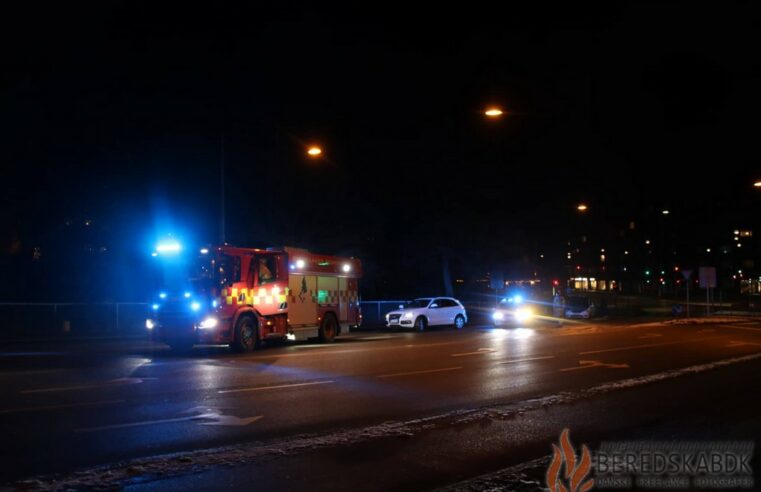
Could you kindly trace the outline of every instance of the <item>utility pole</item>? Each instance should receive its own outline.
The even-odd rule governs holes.
[[[226,237],[225,222],[225,143],[224,134],[221,135],[220,158],[219,168],[220,172],[220,188],[219,192],[220,196],[220,203],[219,210],[220,214],[219,221],[219,244],[224,246]]]

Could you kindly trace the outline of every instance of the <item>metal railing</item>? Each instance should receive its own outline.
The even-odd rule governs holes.
[[[139,335],[144,332],[144,325],[147,312],[147,303],[138,302],[88,303],[21,303],[1,302],[0,307],[0,339],[24,339],[35,338],[92,336],[120,336]]]

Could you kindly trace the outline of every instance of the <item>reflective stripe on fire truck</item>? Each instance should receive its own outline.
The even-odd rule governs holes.
[[[222,289],[222,297],[219,302],[228,304],[226,305],[241,304],[251,305],[266,304],[282,303],[286,302],[289,291],[288,287],[283,292],[279,287],[275,286],[270,289],[263,288],[253,289],[244,288],[240,289],[235,288],[229,289]]]

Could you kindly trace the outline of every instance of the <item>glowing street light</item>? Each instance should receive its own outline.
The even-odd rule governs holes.
[[[588,210],[588,206],[586,204],[582,203],[581,203],[576,207],[578,211],[583,212],[587,211]]]
[[[757,188],[761,188],[761,180],[758,180],[753,183],[753,186]]]
[[[322,150],[320,147],[316,146],[312,146],[308,148],[307,153],[309,156],[313,157],[317,157],[321,155],[322,154]]]
[[[491,108],[487,108],[484,112],[484,115],[490,118],[497,118],[503,115],[503,111],[500,109],[496,107],[489,107]]]

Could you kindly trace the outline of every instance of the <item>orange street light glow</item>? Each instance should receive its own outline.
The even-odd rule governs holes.
[[[587,205],[582,203],[577,206],[577,210],[583,212],[589,209]]]
[[[312,146],[306,151],[309,155],[314,157],[318,156],[322,154],[322,149],[316,146]]]
[[[754,182],[753,186],[757,188],[761,188],[761,180]]]
[[[499,116],[503,115],[503,111],[498,108],[489,108],[483,113],[487,116],[493,118],[499,117]]]

